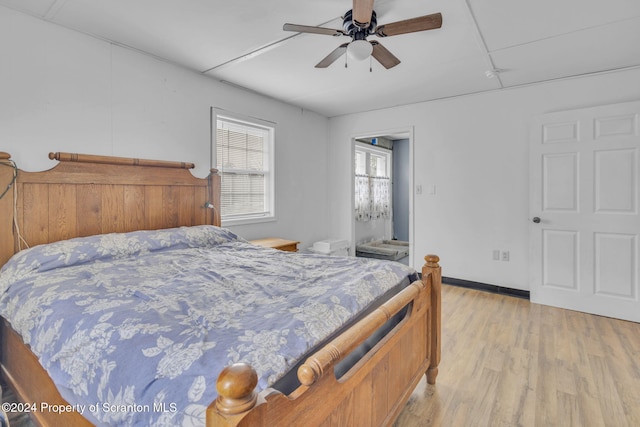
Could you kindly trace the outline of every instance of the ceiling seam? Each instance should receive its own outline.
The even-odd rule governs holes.
[[[422,100],[413,102],[368,110],[339,114],[328,116],[325,114],[319,113],[329,118],[333,118],[351,115],[380,111],[389,109],[406,107],[431,102],[442,101],[470,96],[475,96],[489,93],[513,90],[544,84],[567,80],[579,79],[584,77],[595,76],[640,69],[640,62],[636,65],[621,67],[569,76],[555,78],[503,87],[504,88],[481,90],[473,92]]]
[[[489,70],[486,70],[486,76],[488,77],[495,78],[499,84],[501,89],[505,87],[499,74],[499,69],[495,65],[492,57],[488,48],[470,4],[469,5],[469,0],[464,1],[466,8],[467,12],[473,24],[473,28],[475,29],[475,33],[486,60],[489,65]]]
[[[226,61],[222,63],[200,72],[203,74],[205,74],[217,69],[221,68],[234,63],[243,61],[248,60],[268,51],[276,47],[280,44],[292,38],[296,37],[302,33],[298,33],[276,41],[258,48],[245,54],[239,56]]]
[[[68,0],[55,0],[50,6],[43,16],[44,19],[49,20],[55,18],[62,8],[64,7]]]
[[[568,32],[540,38],[531,41],[525,42],[503,47],[493,50],[489,51],[490,54],[493,53],[505,51],[511,49],[529,45],[534,44],[541,41],[552,40],[556,38],[589,30],[605,27],[623,22],[636,20],[640,18],[640,16],[636,16],[624,19],[610,22],[604,24],[591,26],[578,29]]]
[[[294,34],[267,44],[249,52],[239,56],[226,61],[222,63],[209,68],[200,73],[205,74],[217,69],[221,68],[234,63],[239,62],[253,58],[276,47],[278,45],[303,34],[304,33],[296,33]],[[324,26],[339,19],[340,18],[334,18],[318,25],[319,26]]]

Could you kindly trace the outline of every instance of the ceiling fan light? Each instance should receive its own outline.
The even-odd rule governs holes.
[[[347,45],[347,54],[350,58],[354,60],[361,61],[369,58],[373,50],[371,43],[366,40],[355,40]]]

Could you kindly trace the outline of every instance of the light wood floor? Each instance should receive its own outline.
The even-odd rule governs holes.
[[[463,288],[444,285],[442,309],[442,357],[436,385],[430,387],[423,378],[394,427],[441,426],[589,426],[640,427],[640,324],[534,304],[522,299]]]

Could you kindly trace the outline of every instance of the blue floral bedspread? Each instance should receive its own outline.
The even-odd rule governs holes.
[[[228,230],[211,226],[198,226],[154,231],[143,231],[78,238],[36,247],[17,253],[0,271],[0,312],[31,348],[56,384],[63,397],[80,413],[97,425],[121,426],[204,426],[206,407],[216,398],[215,380],[224,366],[239,361],[250,363],[258,373],[260,390],[272,385],[308,351],[339,328],[386,291],[404,280],[407,284],[416,278],[415,271],[398,263],[351,257],[336,257],[287,253],[252,245]]]

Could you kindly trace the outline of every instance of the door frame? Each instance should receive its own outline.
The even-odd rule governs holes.
[[[410,167],[409,179],[409,266],[415,268],[415,265],[422,265],[421,258],[416,264],[414,261],[415,252],[414,247],[415,238],[414,233],[415,228],[414,225],[415,218],[414,205],[414,184],[415,174],[414,151],[414,126],[403,127],[371,131],[366,131],[351,135],[350,142],[350,222],[349,221],[351,248],[350,253],[355,257],[355,248],[356,244],[355,239],[355,220],[354,216],[355,206],[355,154],[356,140],[364,138],[382,137],[390,135],[401,135],[403,139],[409,139],[409,169]]]

